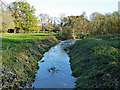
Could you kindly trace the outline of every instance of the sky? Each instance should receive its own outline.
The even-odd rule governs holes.
[[[81,15],[83,11],[85,11],[88,18],[89,18],[90,15],[94,12],[98,12],[103,14],[107,13],[111,13],[115,11],[118,11],[118,3],[120,0],[26,0],[25,1],[29,2],[32,7],[33,5],[36,10],[36,14],[35,12],[36,16],[37,16],[42,13],[44,13],[48,14],[52,17],[59,17],[64,14],[65,16],[76,15]],[[20,1],[18,0],[0,0],[9,4],[14,1]]]

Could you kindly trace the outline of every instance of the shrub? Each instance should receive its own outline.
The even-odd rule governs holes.
[[[72,39],[73,38],[72,33],[73,35],[72,30],[69,26],[65,26],[63,29],[63,30],[62,34],[64,39]]]

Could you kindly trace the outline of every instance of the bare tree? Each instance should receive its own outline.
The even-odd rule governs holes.
[[[43,31],[44,33],[46,24],[49,20],[49,15],[44,13],[43,13],[38,16],[39,22],[39,26],[40,24],[41,28]]]
[[[14,28],[14,22],[11,11],[9,10],[7,6],[6,6],[2,3],[0,1],[1,6],[0,4],[0,30],[1,32],[5,32],[9,29]]]
[[[61,13],[59,18],[57,20],[58,24],[59,22],[61,33],[63,31],[63,27],[65,23],[64,20],[65,14],[63,13]]]

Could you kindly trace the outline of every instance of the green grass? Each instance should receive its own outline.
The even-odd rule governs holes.
[[[120,85],[120,60],[119,62],[120,58],[119,54],[120,48],[120,35],[116,34],[116,35],[109,34],[111,35],[104,35],[93,37],[89,37],[83,40],[78,41],[73,45],[68,48],[66,48],[70,50],[69,55],[71,57],[70,61],[71,63],[71,67],[73,72],[72,75],[79,79],[76,82],[77,85],[75,86],[78,88],[118,88],[120,87],[119,83]]]
[[[17,87],[22,88],[27,84],[33,82],[36,72],[38,68],[38,64],[37,62],[42,58],[44,53],[51,47],[57,43],[59,42],[53,35],[55,34],[53,33],[44,33],[46,34],[40,33],[36,33],[32,34],[13,34],[3,35],[2,38],[2,64],[3,68],[2,72],[3,82],[3,86],[8,89],[12,89]],[[8,74],[13,74],[11,75],[16,77],[14,79],[9,77]]]
[[[15,45],[19,45],[21,43],[27,43],[28,42],[29,43],[31,39],[34,40],[32,39],[37,39],[37,38],[41,39],[45,39],[47,35],[48,36],[51,36],[55,34],[53,33],[33,33],[31,34],[8,34],[2,35],[2,48],[3,50],[13,47],[15,47]]]
[[[47,35],[54,35],[54,33],[6,34],[2,36],[2,38],[7,38],[7,39],[19,39],[19,40],[26,40],[26,39],[35,39],[35,38],[39,38],[40,37],[40,38],[43,38],[43,36],[47,36]],[[41,37],[42,36],[42,37]]]

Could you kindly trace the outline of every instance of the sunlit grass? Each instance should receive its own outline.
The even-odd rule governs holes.
[[[55,34],[53,33],[35,33],[31,34],[6,34],[2,35],[2,61],[3,71],[1,72],[5,72],[2,74],[3,80],[3,82],[6,88],[14,88],[14,86],[16,86],[20,88],[22,88],[34,80],[36,72],[38,68],[38,64],[37,61],[38,61],[42,58],[44,53],[52,46],[56,44],[58,41],[53,35]],[[14,79],[11,79],[11,82],[8,81],[10,80],[8,74],[10,74],[18,78]]]
[[[20,44],[23,43],[30,43],[31,41],[31,40],[39,38],[40,39],[46,39],[47,36],[52,36],[55,34],[53,33],[32,33],[30,34],[6,34],[2,35],[2,48],[3,50],[8,48],[11,47],[15,47],[15,46]]]
[[[54,35],[54,33],[32,33],[30,34],[10,34],[2,35],[2,38],[11,39],[16,39],[20,40],[31,39],[39,38],[43,38],[49,35]]]

